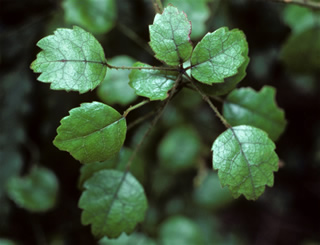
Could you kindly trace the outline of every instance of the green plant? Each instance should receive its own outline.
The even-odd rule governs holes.
[[[37,80],[51,84],[51,89],[57,90],[76,91],[84,93],[94,89],[102,82],[109,70],[130,70],[129,83],[137,95],[149,98],[125,110],[122,115],[110,106],[100,102],[83,103],[80,107],[70,110],[70,115],[62,119],[53,143],[61,150],[69,152],[74,158],[85,164],[81,171],[80,184],[84,189],[78,205],[82,210],[82,224],[91,224],[93,234],[99,238],[106,236],[110,238],[119,237],[122,232],[131,233],[137,224],[143,220],[148,205],[144,189],[137,179],[139,175],[132,167],[136,164],[136,156],[144,140],[154,126],[172,99],[183,89],[188,89],[199,93],[227,129],[215,139],[212,146],[213,158],[213,168],[217,170],[222,186],[227,186],[236,199],[242,194],[249,200],[256,200],[264,191],[266,186],[273,186],[273,172],[278,170],[278,159],[273,141],[277,140],[284,130],[286,125],[284,113],[275,103],[275,89],[266,85],[258,93],[250,88],[235,88],[245,75],[246,68],[249,62],[248,47],[245,36],[240,30],[223,27],[211,33],[206,34],[198,44],[194,47],[190,39],[191,24],[186,15],[170,4],[161,14],[157,14],[150,28],[150,45],[157,59],[165,64],[157,68],[137,61],[133,66],[115,66],[106,61],[102,46],[91,34],[76,26],[72,29],[57,29],[54,34],[41,39],[37,44],[42,50],[31,65],[34,72],[41,73]],[[151,125],[133,151],[122,153],[127,130],[127,117],[130,112],[149,103],[151,101],[161,101]],[[180,139],[184,142],[191,138],[195,138],[186,147],[198,146],[198,141],[191,130],[175,130],[173,140]],[[166,145],[159,150],[165,165],[175,155],[178,141]],[[186,159],[176,156],[179,166],[171,167],[172,171],[189,167],[190,163]],[[223,102],[222,114],[212,102],[211,98]],[[172,142],[170,138],[163,139]],[[217,97],[227,95],[225,98]]]

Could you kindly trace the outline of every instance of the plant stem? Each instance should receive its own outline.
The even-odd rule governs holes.
[[[160,13],[160,15],[163,11],[163,6],[161,0],[153,0],[153,3],[156,13]]]
[[[180,73],[175,82],[175,83],[174,87],[171,90],[169,94],[169,96],[162,104],[158,110],[158,113],[152,121],[150,125],[143,136],[139,143],[135,148],[129,160],[128,161],[125,172],[128,172],[134,159],[141,147],[146,138],[154,127],[162,115],[165,109],[173,97],[175,93],[175,92],[179,85],[181,80],[182,75]]]
[[[111,69],[117,69],[138,70],[156,70],[171,71],[175,71],[179,72],[179,68],[177,67],[154,67],[156,66],[148,67],[140,67],[124,66],[114,66],[107,63],[105,63],[106,66]]]
[[[320,10],[320,3],[317,3],[313,1],[305,0],[269,0],[269,1],[285,3],[292,4],[301,5],[299,6],[307,7],[312,9],[316,9]]]
[[[150,102],[149,100],[144,100],[139,103],[135,105],[131,106],[126,110],[124,111],[123,116],[124,117],[126,117],[129,113],[130,112],[133,110],[134,110]]]
[[[231,126],[221,114],[218,109],[214,106],[209,97],[199,88],[191,77],[187,76],[189,80],[192,84],[198,93],[202,96],[203,100],[207,102],[212,110],[214,111],[217,116],[226,128],[231,128]]]

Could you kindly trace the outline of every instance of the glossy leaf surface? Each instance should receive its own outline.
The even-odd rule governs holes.
[[[176,7],[170,5],[165,8],[162,14],[156,14],[153,24],[149,26],[150,38],[150,47],[154,50],[156,58],[162,61],[171,66],[176,66],[182,63],[190,58],[192,50],[192,45],[190,39],[191,28],[191,24],[184,13],[179,11]]]
[[[256,200],[265,191],[265,185],[272,187],[274,179],[273,172],[278,170],[278,156],[274,151],[275,147],[274,143],[270,140],[265,132],[251,126],[243,125],[230,128],[221,134],[215,141],[212,146],[213,156],[213,168],[217,170],[222,186],[227,186],[235,198],[239,197],[242,193],[248,200]]]
[[[48,169],[36,167],[34,167],[29,174],[23,177],[15,177],[11,178],[8,182],[7,188],[7,192],[10,198],[19,206],[28,210],[32,212],[44,212],[49,210],[53,208],[56,203],[57,199],[58,189],[58,181],[54,173]]]
[[[76,0],[64,0],[62,5],[64,9],[65,13],[65,19],[67,23],[79,25],[85,28],[91,32],[98,33],[104,33],[109,31],[114,25],[117,16],[116,1],[114,0],[81,0],[80,2]]]
[[[246,59],[243,54],[247,48],[246,38],[242,32],[236,29],[230,31],[225,26],[212,33],[208,33],[197,45],[192,53],[191,62],[192,69],[191,70],[193,77],[199,81],[206,84],[223,83],[225,78],[236,75],[240,66],[244,63]]]
[[[57,130],[58,134],[54,140],[53,144],[61,150],[67,151],[76,159],[83,163],[91,163],[106,160],[113,156],[120,151],[126,136],[126,120],[115,110],[111,107],[99,102],[93,102],[91,103],[83,103],[80,107],[72,109],[69,116],[63,118],[60,125]]]
[[[42,39],[36,44],[43,50],[37,55],[37,59],[30,65],[34,72],[42,74],[38,78],[39,81],[46,83],[51,83],[51,89],[55,90],[78,91],[84,93],[97,87],[103,80],[106,74],[107,68],[103,50],[100,44],[91,34],[76,26],[72,29],[57,29],[53,34]]]
[[[283,110],[278,107],[275,100],[275,89],[269,86],[265,86],[258,92],[257,92],[250,88],[241,88],[233,91],[229,94],[224,103],[223,108],[223,115],[232,126],[244,125],[244,124],[253,126],[261,129],[268,133],[269,137],[275,142],[283,132],[286,126],[286,122]]]
[[[168,92],[174,85],[176,78],[177,80],[178,73],[173,71],[156,70],[148,69],[141,69],[137,70],[132,70],[129,76],[130,80],[129,84],[135,91],[137,95],[143,96],[148,98],[151,100],[165,100],[168,96]],[[138,67],[152,67],[148,65],[138,62],[133,66]]]
[[[86,190],[82,193],[79,203],[79,207],[83,210],[81,219],[83,224],[86,225],[91,224],[92,233],[98,238],[105,236],[112,238],[118,238],[122,232],[132,233],[136,225],[144,219],[145,214],[147,207],[147,200],[143,188],[137,180],[129,173],[125,173],[115,170],[101,170],[93,175],[92,177],[85,182],[84,186]]]

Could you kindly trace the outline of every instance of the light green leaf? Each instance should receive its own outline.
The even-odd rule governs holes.
[[[118,154],[111,158],[105,161],[101,162],[97,162],[84,165],[81,167],[80,172],[81,172],[79,182],[80,187],[82,186],[85,181],[91,177],[94,173],[104,169],[113,169],[121,171],[125,171],[127,163],[128,163],[133,152],[130,148],[123,147]],[[143,183],[145,179],[144,166],[145,163],[138,157],[140,156],[136,156],[132,162],[131,164],[130,171],[141,183]]]
[[[64,151],[68,151],[73,157],[83,163],[91,163],[106,160],[113,156],[120,151],[126,136],[126,120],[117,111],[105,104],[98,102],[93,102],[91,103],[83,103],[80,107],[72,109],[69,116],[63,118],[60,125],[57,130],[58,135],[56,137],[53,142],[55,146]]]
[[[78,91],[84,93],[97,87],[103,80],[106,74],[107,68],[103,50],[100,44],[91,34],[76,26],[72,29],[57,29],[54,34],[41,39],[37,44],[43,51],[37,54],[37,59],[30,65],[34,72],[42,74],[38,78],[39,81],[46,83],[51,83],[51,89],[55,90]]]
[[[233,76],[237,74],[240,67],[246,60],[245,56],[243,55],[248,47],[245,36],[242,31],[235,29],[230,31],[225,26],[212,33],[208,33],[197,45],[192,53],[191,62],[192,67],[191,71],[194,78],[203,83],[209,84],[216,83],[223,83],[225,78]]]
[[[306,74],[318,72],[320,68],[320,61],[319,57],[320,49],[320,30],[317,28],[313,28],[300,33],[291,35],[282,48],[281,53],[281,58],[284,63],[290,72],[299,73]]]
[[[251,126],[244,125],[230,128],[221,134],[215,141],[212,146],[213,156],[213,168],[217,170],[221,183],[223,187],[227,185],[233,196],[236,198],[242,194],[249,200],[255,200],[265,191],[265,185],[272,186],[273,184],[273,171],[278,171],[278,156],[274,151],[275,147],[274,143],[270,140],[265,132]]]
[[[308,8],[295,5],[288,5],[284,10],[284,20],[291,28],[294,33],[298,33],[302,32],[307,29],[312,28],[316,26],[320,23],[320,17],[319,13]]]
[[[166,220],[160,227],[160,232],[159,236],[160,244],[163,245],[183,244],[184,245],[204,245],[203,235],[201,231],[199,226],[191,220],[185,217],[181,216],[173,216]]]
[[[89,179],[85,182],[84,186],[86,189],[82,194],[79,203],[79,207],[83,210],[81,219],[83,224],[86,225],[91,224],[91,228],[93,235],[99,238],[106,236],[110,238],[118,238],[122,232],[131,233],[139,222],[143,221],[147,207],[147,200],[143,188],[137,180],[128,172],[124,173],[116,170],[102,170],[97,172]]]
[[[191,128],[184,126],[175,128],[169,131],[159,144],[158,153],[159,160],[161,165],[168,170],[175,172],[178,172],[183,170],[192,168],[192,167],[196,166],[196,161],[200,154],[201,150],[201,142],[196,132]]]
[[[243,88],[232,91],[228,96],[225,101],[223,107],[223,114],[227,121],[233,126],[244,125],[244,124],[253,126],[261,129],[268,133],[269,137],[275,142],[283,132],[286,126],[286,122],[283,110],[278,107],[275,100],[275,94],[276,92],[274,88],[269,86],[264,86],[259,92],[255,92],[252,88]]]
[[[164,10],[162,14],[156,14],[153,24],[149,26],[150,38],[150,47],[154,50],[156,58],[164,62],[169,65],[174,66],[181,64],[190,58],[192,51],[192,45],[190,40],[191,28],[191,24],[184,13],[178,11],[178,9],[172,6],[167,6]]]
[[[204,92],[209,95],[213,96],[217,96],[224,95],[228,93],[236,87],[239,82],[241,82],[246,75],[246,69],[249,63],[250,59],[248,56],[248,47],[242,54],[245,58],[245,62],[239,67],[238,72],[236,75],[226,78],[225,78],[223,83],[214,83],[211,85],[206,84],[198,82],[197,81],[197,86],[199,86],[203,92]]]
[[[98,33],[106,33],[114,26],[117,15],[116,3],[115,0],[80,0],[82,1],[74,0],[64,0],[62,5],[65,12],[65,19],[67,23],[79,25],[85,28],[91,32]]]
[[[142,69],[137,70],[132,70],[129,76],[130,81],[129,84],[135,91],[137,95],[147,97],[151,100],[165,100],[168,96],[168,91],[173,87],[178,75],[178,72],[160,70]],[[150,67],[152,66],[138,62],[133,67]]]
[[[99,245],[156,245],[156,242],[152,239],[143,234],[138,233],[134,233],[130,235],[126,235],[125,233],[122,233],[120,237],[116,239],[110,239],[106,237],[102,238],[99,242]]]
[[[187,15],[188,19],[191,21],[192,25],[192,30],[191,37],[192,39],[202,37],[206,30],[206,26],[205,23],[208,19],[210,15],[210,12],[207,4],[208,0],[196,0],[198,1],[190,0],[165,0],[164,5],[172,4],[180,10],[184,11]]]
[[[8,181],[7,186],[7,192],[9,197],[19,206],[33,212],[43,212],[53,208],[56,203],[58,188],[58,181],[54,173],[48,169],[44,168],[37,167],[33,167],[28,175],[21,177],[13,177]]]
[[[112,69],[108,71],[108,72],[104,80],[97,89],[97,93],[100,99],[104,102],[108,104],[115,104],[117,103],[124,106],[129,104],[134,101],[137,97],[134,90],[128,84],[129,80],[128,76],[131,70],[116,70]],[[131,66],[136,62],[131,57],[122,55],[124,56],[117,56],[109,60],[109,64],[116,66]]]
[[[232,197],[229,191],[226,187],[222,188],[220,182],[216,173],[212,171],[210,171],[203,181],[199,187],[194,190],[193,196],[195,201],[199,206],[207,208],[211,210],[217,210],[217,209],[226,207],[227,205],[233,201]]]

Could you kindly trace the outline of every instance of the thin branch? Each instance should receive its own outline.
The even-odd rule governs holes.
[[[161,0],[153,0],[153,2],[154,8],[156,13],[160,13],[160,15],[163,11],[163,6]]]
[[[124,117],[126,117],[129,113],[130,112],[133,110],[134,110],[150,102],[149,100],[144,100],[139,103],[135,105],[131,106],[126,110],[124,111],[123,116]]]
[[[146,138],[154,127],[162,115],[165,109],[173,97],[176,91],[176,90],[180,84],[182,74],[179,74],[178,78],[176,79],[174,87],[171,90],[169,94],[169,97],[165,100],[161,106],[158,111],[158,113],[154,119],[152,121],[149,127],[143,136],[139,143],[135,148],[129,160],[128,161],[126,168],[126,172],[128,172],[132,163],[134,159],[141,147]]]
[[[210,107],[215,113],[220,120],[226,128],[231,128],[231,126],[222,115],[219,111],[213,104],[208,96],[198,87],[193,79],[189,76],[185,74],[188,79],[192,84],[197,92],[202,96],[203,100],[207,102]]]
[[[309,8],[317,10],[320,10],[320,3],[314,2],[315,1],[303,0],[268,0],[270,1],[284,3],[289,4],[293,4]]]
[[[130,70],[154,70],[171,71],[175,71],[179,72],[180,71],[178,67],[154,67],[156,66],[148,67],[143,67],[125,66],[114,66],[107,63],[105,63],[106,66],[111,69],[115,69],[119,70],[120,69],[125,70],[123,69]]]

